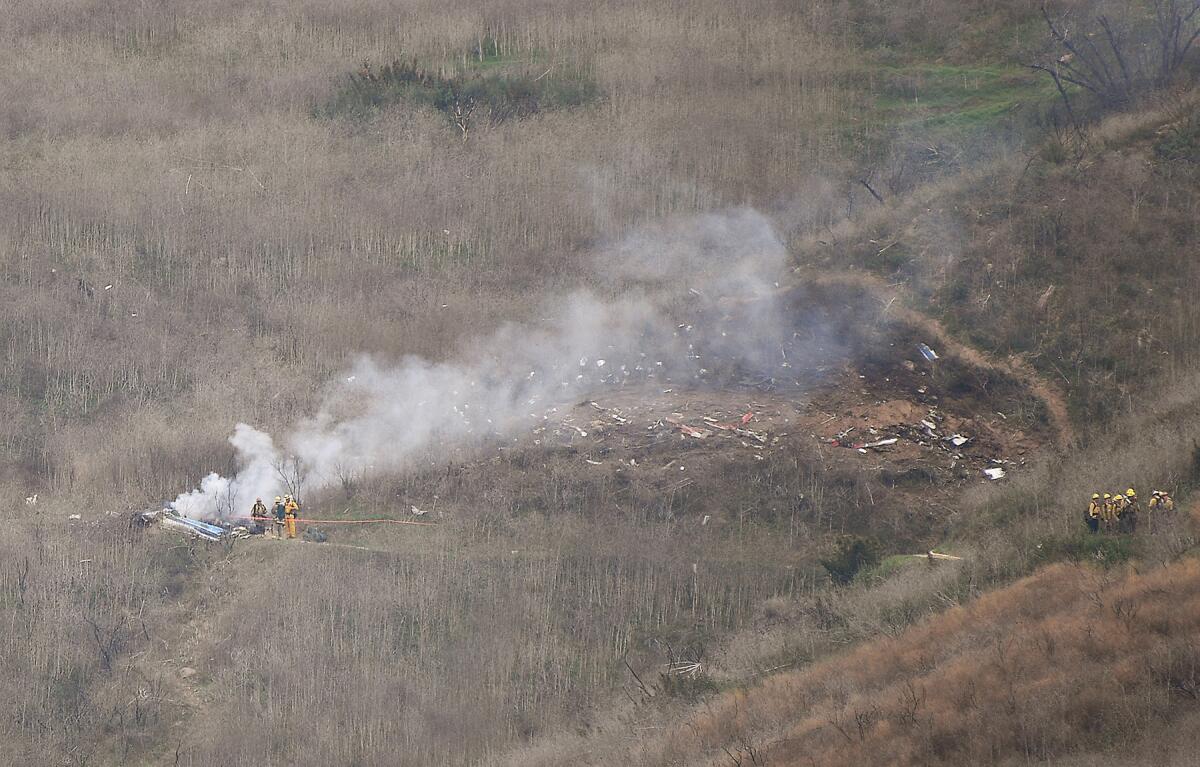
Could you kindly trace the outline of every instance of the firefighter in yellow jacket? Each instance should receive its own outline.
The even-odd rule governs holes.
[[[1085,523],[1092,534],[1097,533],[1103,516],[1103,506],[1101,496],[1097,493],[1093,493],[1085,515]]]
[[[1115,518],[1115,509],[1113,497],[1110,493],[1104,493],[1101,507],[1103,526],[1106,531],[1110,530],[1113,525]]]
[[[1124,495],[1125,501],[1122,515],[1121,516],[1121,528],[1123,532],[1135,533],[1141,508],[1134,488],[1129,488]]]
[[[1112,518],[1111,522],[1112,528],[1119,532],[1123,530],[1125,523],[1123,520],[1127,503],[1125,495],[1120,492],[1113,494],[1112,503]]]
[[[288,539],[295,539],[297,526],[296,519],[298,518],[300,507],[299,503],[290,495],[285,495],[285,525]]]
[[[1169,493],[1159,490],[1154,490],[1148,504],[1149,511],[1174,511],[1174,502]]]
[[[1169,493],[1159,490],[1154,490],[1148,503],[1146,520],[1150,530],[1154,531],[1155,525],[1170,524],[1174,523],[1174,515],[1169,513],[1164,516],[1162,512],[1174,512],[1174,502]]]

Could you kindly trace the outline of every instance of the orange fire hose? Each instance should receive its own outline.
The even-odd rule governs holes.
[[[356,524],[387,523],[424,526],[436,526],[437,523],[405,520],[387,519],[340,520],[305,519],[297,517],[295,519],[296,523],[333,524]],[[273,522],[275,518],[271,517],[240,516],[232,518],[242,520],[249,519]]]

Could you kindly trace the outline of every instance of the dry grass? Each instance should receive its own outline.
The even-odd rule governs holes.
[[[865,510],[858,479],[823,475],[796,457],[757,469],[717,466],[710,485],[680,503],[770,510],[728,534],[697,537],[653,499],[513,461],[495,481],[419,475],[382,478],[361,488],[365,509],[388,510],[404,492],[441,492],[460,515],[428,536],[361,536],[382,552],[308,546],[214,550],[128,536],[120,519],[77,531],[33,518],[140,506],[169,497],[232,460],[226,436],[235,420],[285,430],[354,354],[447,356],[503,319],[530,318],[541,295],[590,280],[590,253],[650,220],[737,205],[761,207],[793,240],[830,233],[848,213],[872,222],[874,204],[856,179],[891,175],[890,197],[917,183],[897,170],[927,138],[954,159],[923,170],[919,182],[952,172],[986,151],[965,133],[989,129],[1026,85],[1009,83],[1035,2],[817,3],[611,0],[589,4],[504,1],[239,4],[17,0],[0,19],[0,297],[0,496],[6,516],[28,516],[0,538],[0,761],[14,764],[464,764],[497,759],[517,744],[546,742],[549,763],[575,760],[550,733],[588,720],[630,682],[623,658],[652,679],[670,652],[710,647],[710,678],[725,685],[880,634],[898,635],[911,623],[1032,566],[1038,541],[1067,535],[1067,486],[1046,490],[1059,466],[1014,489],[1035,502],[980,565],[854,587],[834,601],[814,586],[816,531],[882,525],[905,537],[937,536]],[[401,101],[365,115],[328,117],[320,110],[361,65],[411,57],[444,74],[476,68],[471,51],[492,34],[509,68],[533,76],[558,68],[588,73],[604,96],[591,103],[473,129],[464,142],[440,112]],[[878,672],[883,659],[913,665],[904,640],[863,651],[858,688],[830,686],[847,706],[871,689],[886,690],[878,721],[853,747],[931,755],[926,718],[901,720],[899,672]],[[745,719],[750,697],[718,698],[715,719],[694,719],[706,746],[755,747],[796,724],[790,709],[763,707],[764,721]],[[965,684],[964,611],[986,621],[1021,611],[1015,596],[1000,596],[929,625],[956,639],[926,672],[929,687]],[[1082,604],[1067,587],[1093,576],[1059,568],[1012,593],[1067,588],[1038,610],[1071,659],[1079,639],[1057,612]],[[982,98],[984,112],[936,107],[952,129],[928,129],[915,102],[932,88],[946,100]],[[999,733],[991,744],[1013,756],[1053,756],[1064,749],[1047,736],[1013,745]],[[1139,687],[1155,667],[1130,671],[1141,717],[1162,711],[1162,699]],[[679,732],[628,759],[700,750]],[[1037,647],[1020,644],[1010,672],[1037,682]],[[1109,158],[1095,173],[1119,187],[1137,179],[1137,169]],[[1134,480],[1182,476],[1181,464],[1146,458]],[[819,500],[801,524],[781,512],[799,491]],[[1149,199],[1140,216],[1179,216],[1179,196]],[[771,682],[772,689],[812,690],[822,668]],[[1154,605],[1147,579],[1103,590]],[[946,42],[944,28],[978,22],[978,33]],[[824,749],[842,736],[817,727],[813,742]],[[1052,176],[1038,194],[1055,195],[1067,181]],[[812,694],[835,718],[849,711]],[[194,663],[199,675],[181,681],[181,664]],[[1053,677],[1064,700],[1075,682]],[[966,71],[984,56],[997,70]]]
[[[12,457],[0,478],[12,493],[128,495],[124,450],[104,437],[133,418],[153,460],[138,483],[147,499],[210,469],[227,424],[241,418],[275,428],[310,401],[312,388],[355,353],[445,355],[459,339],[534,310],[528,294],[586,278],[584,252],[646,220],[746,203],[774,212],[784,230],[826,226],[867,197],[854,179],[865,148],[886,143],[890,131],[873,104],[880,82],[864,76],[865,46],[934,38],[931,17],[986,17],[1002,27],[1029,10],[1026,3],[921,3],[921,11],[897,15],[881,5],[796,7],[764,0],[732,7],[712,0],[652,4],[612,1],[549,10],[541,3],[408,3],[399,11],[383,3],[277,5],[20,2],[0,22],[0,131],[9,138],[0,151],[6,179],[0,194],[0,267],[3,271],[4,441]],[[477,129],[465,144],[437,111],[401,103],[364,119],[326,119],[315,113],[362,63],[414,57],[430,68],[450,72],[469,66],[483,36],[490,33],[511,65],[525,72],[581,67],[606,95],[599,103]],[[1019,41],[999,34],[988,50],[1005,56]],[[188,423],[190,447],[174,444],[180,423]]]
[[[894,639],[877,641],[803,672],[779,674],[756,686],[726,694],[664,731],[640,738],[603,738],[552,747],[512,763],[647,764],[1002,764],[1051,759],[1073,753],[1141,746],[1146,729],[1194,711],[1200,656],[1193,636],[1200,625],[1200,563],[1188,560],[1148,574],[1103,575],[1087,568],[1059,565],[926,622]]]
[[[14,458],[4,474],[17,493],[128,495],[124,448],[100,437],[135,416],[138,428],[125,441],[153,445],[144,498],[184,484],[174,466],[206,471],[229,423],[245,418],[269,427],[285,424],[310,400],[314,386],[356,353],[446,355],[458,340],[533,310],[527,294],[579,276],[582,249],[652,217],[746,203],[771,205],[794,192],[797,176],[810,175],[849,145],[836,125],[857,108],[840,82],[846,60],[814,33],[806,16],[763,2],[748,10],[698,0],[685,6],[690,25],[669,8],[610,2],[549,14],[539,5],[409,4],[399,15],[377,2],[328,9],[313,3],[258,10],[229,5],[95,7],[88,3],[20,3],[0,24],[3,39],[0,128],[10,139],[0,151],[7,180],[0,194],[4,313],[6,442]],[[313,113],[361,63],[414,55],[431,66],[454,68],[489,29],[513,59],[541,67],[587,66],[607,96],[603,103],[478,130],[464,144],[436,111],[398,105],[364,121],[317,118]],[[189,424],[187,445],[172,444],[180,423]]]

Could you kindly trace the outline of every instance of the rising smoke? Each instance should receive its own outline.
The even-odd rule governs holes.
[[[269,500],[300,479],[306,494],[337,484],[341,479],[448,459],[454,451],[514,437],[539,425],[551,410],[602,389],[655,381],[704,380],[706,359],[757,369],[778,355],[782,338],[793,336],[777,294],[787,263],[786,250],[767,218],[751,210],[736,210],[647,228],[596,254],[596,288],[575,293],[547,307],[548,322],[538,327],[513,324],[465,345],[454,360],[439,362],[411,356],[391,366],[365,356],[327,389],[317,413],[298,424],[279,447],[270,436],[241,422],[230,437],[240,468],[233,478],[210,473],[197,489],[181,494],[172,505],[181,513],[196,518],[219,518],[245,511],[257,496]]]

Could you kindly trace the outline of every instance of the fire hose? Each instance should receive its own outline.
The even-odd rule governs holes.
[[[436,526],[438,523],[406,520],[388,519],[337,520],[308,519],[296,517],[294,522],[299,523],[326,524],[357,524],[388,523],[408,525],[429,526]],[[274,517],[266,517],[251,516],[247,517],[233,517],[233,519],[246,520],[256,520],[266,522],[271,522],[276,521]]]

